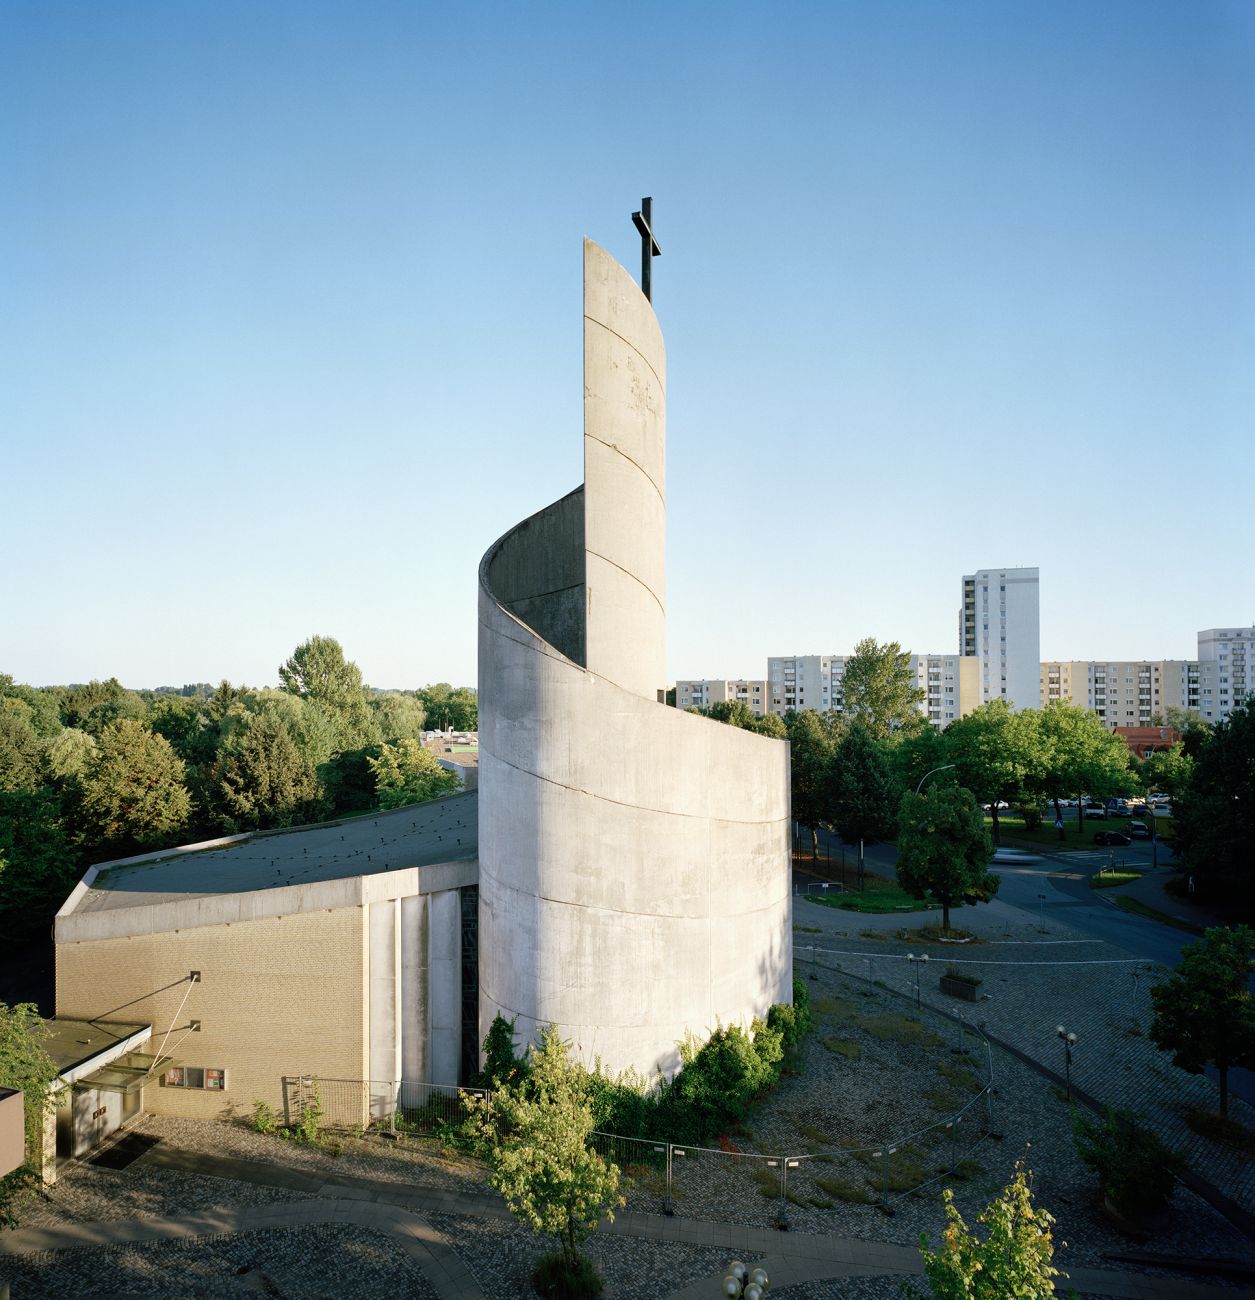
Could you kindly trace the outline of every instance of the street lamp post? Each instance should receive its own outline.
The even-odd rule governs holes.
[[[734,1260],[729,1266],[728,1273],[722,1280],[720,1294],[730,1300],[761,1300],[769,1288],[768,1274],[760,1266],[751,1269],[739,1260]]]
[[[1065,1073],[1067,1093],[1067,1100],[1072,1101],[1071,1077],[1072,1051],[1077,1042],[1076,1033],[1067,1031],[1060,1024],[1056,1031],[1058,1037],[1063,1042],[1065,1055]]]
[[[918,797],[925,781],[932,775],[938,772],[954,768],[957,765],[952,763],[937,767],[925,773],[918,783],[916,789],[915,793]]]
[[[913,953],[908,953],[907,958],[908,962],[912,964],[914,979],[915,1003],[917,1011],[921,1009],[920,978],[920,963],[926,963],[930,960],[927,954],[917,956]]]

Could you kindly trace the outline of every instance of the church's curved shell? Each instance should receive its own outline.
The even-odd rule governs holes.
[[[552,1022],[588,1062],[599,1056],[611,1070],[674,1071],[683,1036],[764,1014],[771,1002],[789,1000],[791,963],[787,745],[668,707],[660,699],[665,679],[665,352],[655,314],[631,277],[597,245],[585,241],[585,485],[513,528],[485,553],[479,576],[480,787],[480,1034],[498,1011],[516,1020],[521,1042]]]

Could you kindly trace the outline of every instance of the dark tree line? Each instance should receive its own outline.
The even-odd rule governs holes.
[[[443,793],[452,782],[418,743],[425,729],[475,730],[478,721],[475,691],[440,683],[416,691],[375,691],[363,686],[360,671],[333,638],[313,636],[279,667],[280,689],[256,689],[223,683],[134,691],[113,678],[74,686],[33,688],[0,674],[0,942],[46,931],[51,916],[89,863],[225,833],[298,824]]]

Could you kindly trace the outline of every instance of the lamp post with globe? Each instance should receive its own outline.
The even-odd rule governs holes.
[[[730,1300],[762,1300],[769,1287],[768,1274],[760,1267],[750,1268],[739,1260],[734,1260],[729,1266],[728,1272],[722,1281],[720,1294]]]

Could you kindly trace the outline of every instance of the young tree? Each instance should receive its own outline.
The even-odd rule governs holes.
[[[1187,786],[1194,767],[1194,761],[1185,752],[1183,744],[1178,742],[1166,750],[1154,751],[1136,765],[1136,776],[1148,793],[1159,791],[1175,797],[1181,794]]]
[[[873,737],[883,742],[895,736],[912,734],[928,724],[917,706],[925,699],[925,692],[916,686],[910,667],[910,657],[896,641],[880,645],[872,638],[865,638],[856,645],[853,655],[847,659],[842,679],[843,712],[847,718],[862,722]]]
[[[153,735],[144,725],[133,720],[123,719],[108,725],[100,735],[99,746],[82,778],[79,812],[83,822],[82,834],[87,843],[118,848],[146,847],[161,844],[185,827],[191,810],[191,799],[184,784],[185,766],[163,737]]]
[[[988,870],[991,847],[981,811],[969,790],[948,784],[928,784],[919,795],[909,791],[902,796],[898,814],[898,851],[897,874],[900,885],[918,899],[931,894],[943,907],[942,930],[950,929],[950,907],[956,903],[989,901],[999,887],[1000,877]]]
[[[613,1209],[626,1203],[618,1194],[620,1175],[618,1167],[598,1154],[590,1145],[594,1124],[589,1074],[569,1060],[569,1048],[552,1026],[545,1028],[529,1054],[526,1076],[495,1091],[490,1103],[471,1098],[472,1123],[485,1144],[494,1188],[502,1194],[510,1211],[536,1231],[558,1239],[563,1274],[576,1278],[588,1268],[578,1248],[605,1216],[613,1222]]]
[[[863,850],[865,842],[875,843],[892,838],[896,830],[895,809],[900,793],[882,746],[875,741],[863,722],[856,720],[848,728],[838,744],[829,770],[828,813],[831,826],[848,844],[857,841],[859,848],[858,877],[862,880],[864,871]]]
[[[16,1200],[36,1188],[39,1181],[38,1172],[42,1156],[43,1122],[52,1083],[57,1078],[57,1068],[43,1046],[46,1029],[35,1004],[26,1003],[9,1006],[0,1002],[0,1087],[23,1092],[26,1164],[4,1178],[0,1178],[0,1227],[16,1227],[13,1207]]]
[[[1014,1179],[980,1215],[977,1222],[988,1227],[984,1241],[967,1226],[955,1204],[952,1189],[943,1190],[947,1224],[938,1251],[929,1250],[927,1234],[921,1234],[920,1247],[932,1300],[1053,1300],[1055,1290],[1054,1278],[1068,1276],[1053,1266],[1053,1216],[1032,1203],[1031,1178],[1019,1161]]]
[[[1199,1073],[1209,1064],[1218,1071],[1220,1115],[1228,1116],[1228,1072],[1231,1067],[1255,1068],[1255,1003],[1250,990],[1250,976],[1255,970],[1255,930],[1243,925],[1232,928],[1216,927],[1207,930],[1202,939],[1183,948],[1181,962],[1169,979],[1152,988],[1153,1017],[1149,1035],[1159,1048],[1174,1053],[1174,1064],[1190,1073]]]
[[[415,739],[403,739],[394,744],[382,744],[378,757],[368,757],[367,762],[374,772],[380,807],[389,809],[426,801],[459,790],[462,785],[457,775],[443,768],[434,756]]]
[[[425,711],[421,701],[412,693],[386,692],[370,697],[370,705],[378,720],[378,729],[383,740],[394,741],[401,739],[421,739],[425,725]]]

